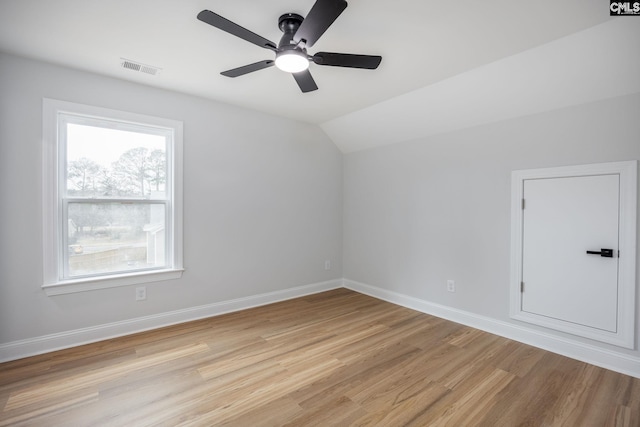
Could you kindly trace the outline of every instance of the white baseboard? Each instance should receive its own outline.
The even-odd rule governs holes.
[[[351,290],[418,311],[468,326],[565,356],[607,369],[635,377],[640,379],[640,358],[626,354],[602,348],[509,323],[440,305],[413,297],[350,280],[344,279],[344,287]]]
[[[72,347],[172,325],[242,310],[343,287],[341,278],[335,280],[296,287],[252,296],[153,315],[86,328],[80,329],[12,342],[0,345],[0,362],[4,362]]]
[[[210,304],[86,328],[12,342],[0,345],[0,362],[13,360],[122,336],[246,309],[322,292],[342,287],[386,301],[504,337],[588,363],[638,378],[640,378],[640,358],[561,337],[509,323],[444,306],[388,290],[345,279],[338,279],[330,281],[308,285],[242,298]]]

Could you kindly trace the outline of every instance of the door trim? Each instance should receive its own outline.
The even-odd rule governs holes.
[[[597,164],[513,171],[511,185],[511,266],[510,289],[510,317],[517,320],[630,349],[635,349],[636,268],[637,178],[637,160]],[[620,178],[620,196],[619,247],[620,253],[619,264],[617,331],[613,332],[605,331],[560,320],[521,311],[521,289],[523,257],[522,252],[523,214],[523,193],[525,180],[535,179],[606,175],[617,174]]]

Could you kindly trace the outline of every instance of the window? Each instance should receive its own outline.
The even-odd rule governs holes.
[[[182,153],[182,122],[54,100],[45,99],[43,104],[44,154],[44,288],[50,295],[178,278],[182,271],[181,171]]]

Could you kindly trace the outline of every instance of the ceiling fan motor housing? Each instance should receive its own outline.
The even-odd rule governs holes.
[[[296,45],[293,39],[297,31],[304,19],[303,17],[297,14],[291,13],[281,15],[278,21],[279,29],[284,33],[278,45],[279,50],[287,46]]]

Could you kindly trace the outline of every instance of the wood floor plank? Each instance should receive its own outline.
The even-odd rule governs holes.
[[[640,426],[640,380],[567,358],[344,289],[336,290],[70,349],[0,364],[0,426],[56,427],[61,426],[334,426],[530,426]]]
[[[508,372],[510,372],[520,377],[524,377],[531,371],[544,355],[546,351],[530,346],[512,341],[508,341],[506,345],[502,348],[500,352],[496,353],[491,363],[496,367]]]
[[[451,402],[442,413],[436,416],[432,421],[430,416],[429,421],[435,425],[472,425],[478,420],[496,404],[495,396],[507,387],[514,378],[513,374],[497,369],[490,367],[486,367],[474,371],[469,380],[457,384],[452,393],[447,396]]]
[[[65,395],[88,389],[96,389],[98,384],[127,374],[142,368],[146,369],[181,357],[207,351],[208,347],[203,344],[193,344],[185,347],[178,348],[128,362],[116,364],[99,370],[95,370],[65,378],[35,385],[11,394],[3,410],[10,411],[16,408],[28,405],[39,405],[42,401],[52,398],[49,396],[57,396]]]
[[[75,410],[78,406],[92,402],[98,401],[98,393],[94,391],[83,391],[76,396],[69,394],[62,399],[50,400],[43,404],[36,407],[29,411],[25,411],[19,412],[13,411],[13,415],[0,419],[0,426],[17,426],[21,425],[34,426],[41,426],[52,425],[52,417],[61,412],[68,412],[71,410]],[[78,421],[76,415],[73,415],[74,422]]]
[[[425,387],[406,392],[396,396],[393,400],[384,405],[380,404],[369,408],[366,415],[355,421],[352,425],[361,426],[399,426],[410,425],[423,415],[424,412],[438,402],[451,391],[435,383],[428,383]]]
[[[281,425],[285,427],[310,426],[329,426],[350,425],[355,420],[366,414],[366,411],[358,405],[346,397],[340,396],[326,401],[319,405],[315,406],[310,410],[307,410],[296,416],[273,425]]]
[[[302,414],[308,415],[294,400],[287,396],[269,401],[269,410],[267,411],[260,407],[232,417],[227,421],[220,425],[235,426],[282,426],[291,420],[295,419]],[[198,420],[196,420],[194,425],[198,425]]]
[[[400,343],[393,346],[387,347],[374,355],[370,353],[369,357],[347,365],[311,384],[306,384],[300,387],[292,393],[292,397],[299,401],[302,407],[311,408],[322,405],[328,400],[334,399],[343,396],[349,397],[349,391],[354,393],[361,387],[367,388],[371,382],[378,382],[386,370],[402,364],[406,361],[412,359],[420,350]]]

